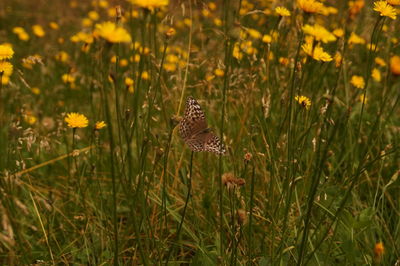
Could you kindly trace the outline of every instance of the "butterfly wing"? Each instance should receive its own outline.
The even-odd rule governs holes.
[[[222,142],[221,141],[214,133],[211,132],[207,133],[207,137],[204,146],[204,150],[210,152],[212,152],[218,155],[227,153],[226,152],[226,150]]]
[[[197,101],[193,97],[188,97],[186,102],[185,113],[184,118],[180,122],[179,129],[179,133],[191,150],[196,152],[205,151],[212,152],[218,154],[224,154],[226,151],[223,144],[217,136],[212,132],[208,129],[206,120],[205,115]]]
[[[186,141],[191,137],[207,129],[207,124],[205,119],[205,115],[197,101],[193,97],[188,97],[186,102],[185,113],[184,118],[180,122],[179,129],[179,133],[182,138]]]

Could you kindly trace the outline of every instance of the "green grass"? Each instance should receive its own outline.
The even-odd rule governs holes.
[[[151,12],[122,1],[123,17],[109,16],[114,7],[110,2],[108,8],[80,2],[74,8],[70,3],[38,4],[33,10],[28,1],[18,0],[0,6],[0,41],[12,44],[14,70],[9,83],[0,86],[0,265],[50,264],[126,265],[394,265],[400,259],[399,152],[399,99],[400,79],[390,71],[390,58],[399,53],[399,20],[379,16],[369,1],[355,17],[349,17],[347,2],[326,1],[324,5],[336,7],[339,13],[327,16],[303,13],[293,1],[270,2],[225,0],[216,2],[216,10],[206,2],[187,1],[182,3],[171,1],[168,7]],[[194,96],[205,111],[208,124],[227,146],[227,154],[223,156],[205,152],[193,153],[179,136],[177,126],[184,113],[186,96]],[[307,38],[300,26],[316,22],[331,31],[341,26],[344,36],[322,46],[332,57],[339,51],[343,59],[323,63],[306,56],[301,47]],[[94,38],[93,44],[73,43],[69,38],[80,31],[90,32],[102,21],[114,21],[130,32],[133,43],[107,43],[103,38]],[[88,117],[89,127],[70,129],[64,121],[65,114],[76,111]],[[272,34],[272,43],[239,34],[255,28],[261,35]],[[272,12],[277,5],[285,6],[292,11],[290,18],[280,18]],[[82,26],[82,19],[95,10],[101,17],[90,26]],[[12,29],[18,26],[23,27],[30,36],[28,41],[20,40]],[[42,39],[34,35],[30,27],[35,24],[42,25],[47,35]],[[366,44],[348,44],[352,31],[365,38]],[[350,83],[353,75],[363,76],[365,89],[356,88]],[[296,95],[304,95],[312,101],[309,109],[295,101]],[[225,184],[228,175],[244,179],[245,185]],[[22,62],[37,53],[42,59],[28,67]],[[383,242],[385,252],[381,257],[373,253],[377,242]],[[134,90],[130,92],[124,81],[127,76],[134,80]],[[371,72],[376,67],[381,73],[381,81],[371,78]],[[64,50],[69,56],[68,60],[58,60],[55,55]],[[95,131],[95,121],[106,121],[107,127]],[[241,47],[242,59],[234,58],[236,42]],[[76,77],[73,83],[63,82],[64,73]],[[165,37],[170,26],[176,29],[176,35]],[[377,65],[375,57],[381,57],[387,66]],[[58,30],[48,27],[52,20],[60,26]],[[224,69],[224,76],[215,75],[215,69]],[[40,88],[40,94],[34,94],[32,88]],[[271,10],[271,15],[260,10]]]

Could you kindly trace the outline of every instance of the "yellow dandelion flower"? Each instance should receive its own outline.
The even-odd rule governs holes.
[[[70,128],[84,128],[88,126],[88,119],[82,114],[71,112],[72,113],[68,113],[64,120]]]
[[[94,34],[101,37],[107,41],[111,43],[129,42],[131,41],[131,37],[129,33],[123,28],[122,27],[118,27],[115,23],[111,22],[105,22],[101,24],[96,24]]]
[[[322,3],[314,0],[297,0],[297,4],[304,12],[309,13],[318,13],[322,11],[323,5]]]
[[[323,26],[316,24],[313,26],[307,24],[302,28],[304,32],[304,33],[313,36],[317,41],[321,41],[325,43],[331,42],[336,40],[336,39],[335,35],[334,35],[325,28]]]
[[[374,68],[372,71],[371,75],[373,79],[377,82],[380,82],[381,80],[381,72],[378,70],[380,69]]]
[[[25,114],[27,115],[24,115],[24,118],[25,122],[26,122],[31,125],[35,124],[37,122],[37,118],[34,116],[29,114]]]
[[[314,59],[318,61],[328,62],[333,60],[331,56],[323,50],[323,48],[319,46],[313,47],[312,44],[308,43],[302,45],[302,48],[305,53]]]
[[[333,33],[337,38],[340,38],[344,36],[344,30],[341,28],[340,28],[333,30],[332,34]]]
[[[68,62],[69,60],[69,55],[68,53],[64,51],[62,51],[58,52],[55,56],[56,60],[62,62]]]
[[[240,52],[240,48],[239,43],[235,43],[232,54],[234,58],[238,59],[236,60],[241,60],[243,57],[243,55],[241,51]]]
[[[400,56],[395,55],[390,58],[390,66],[391,72],[395,75],[400,75]]]
[[[4,61],[0,61],[0,74],[7,76],[11,76],[11,75],[13,71],[13,66],[10,62]]]
[[[387,0],[387,2],[391,5],[400,5],[400,0]]]
[[[375,59],[375,63],[378,64],[378,65],[383,67],[386,66],[386,62],[380,57],[376,57]]]
[[[311,101],[308,97],[304,96],[297,96],[299,95],[295,96],[295,100],[302,106],[307,110],[309,110],[311,105]]]
[[[362,89],[365,87],[365,82],[363,77],[361,76],[353,75],[350,82],[353,86],[357,88]]]
[[[49,24],[50,28],[54,30],[58,30],[59,29],[59,25],[55,22],[50,22]]]
[[[254,29],[248,29],[248,31],[247,31],[249,35],[250,36],[255,39],[261,39],[262,36],[260,32]]]
[[[291,15],[290,11],[284,7],[277,7],[276,6],[275,11],[279,16],[283,17],[287,17]]]
[[[378,1],[374,2],[374,10],[378,12],[380,12],[380,16],[383,16],[388,17],[394,20],[396,19],[396,9],[392,6],[387,3],[387,1]]]
[[[145,80],[149,80],[150,76],[148,72],[147,71],[143,71],[141,75],[141,78]]]
[[[9,83],[10,77],[5,75],[0,75],[1,79],[1,84],[3,85],[7,85]]]
[[[70,74],[63,74],[62,77],[62,81],[65,83],[74,83],[76,78],[74,78],[76,77]]]
[[[134,80],[132,78],[126,77],[124,83],[125,81],[125,85],[128,86],[132,86],[134,84]]]
[[[106,127],[106,123],[103,121],[99,121],[95,123],[95,130],[99,130],[105,127]]]
[[[364,44],[366,43],[365,39],[364,39],[353,32],[352,32],[348,40],[348,44]]]
[[[175,29],[171,27],[171,28],[168,29],[165,34],[167,38],[170,38],[176,35],[176,31]]]
[[[36,87],[32,87],[34,88],[31,88],[31,92],[36,95],[39,95],[41,91],[40,90],[40,89]]]
[[[100,16],[99,15],[96,11],[90,11],[88,14],[89,19],[93,20],[91,21],[96,21],[98,20]]]
[[[1,46],[0,44],[0,60],[9,59],[11,59],[14,53],[14,52],[11,46],[2,44]]]
[[[156,8],[158,8],[166,6],[169,4],[169,0],[129,0],[130,3],[139,7],[144,8],[151,10],[153,10]]]
[[[119,65],[122,67],[126,67],[129,63],[130,62],[126,59],[124,58],[119,61]]]
[[[262,42],[267,43],[271,43],[272,41],[272,37],[271,36],[267,34],[268,35],[264,35],[262,39]]]
[[[43,26],[37,25],[33,25],[32,28],[34,35],[35,35],[40,38],[45,36],[45,32],[43,28],[41,27]]]
[[[225,73],[223,72],[225,71],[219,68],[217,68],[216,70],[215,68],[214,74],[219,77],[223,77]]]
[[[340,67],[340,66],[342,62],[343,58],[340,52],[336,52],[335,56],[334,57],[335,63],[335,67]]]

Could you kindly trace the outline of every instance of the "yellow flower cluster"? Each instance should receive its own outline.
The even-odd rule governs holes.
[[[2,84],[6,84],[9,82],[9,78],[11,75],[13,71],[13,65],[8,61],[7,60],[12,58],[14,52],[11,46],[11,45],[6,44],[2,44],[1,46],[0,44],[0,81]]]

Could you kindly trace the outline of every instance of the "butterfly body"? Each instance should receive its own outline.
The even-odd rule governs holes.
[[[224,147],[220,140],[212,131],[208,126],[205,117],[205,115],[197,101],[193,97],[188,97],[186,104],[185,113],[184,118],[180,121],[179,128],[179,133],[182,138],[191,150],[198,152],[203,151],[207,151],[212,152],[218,154],[223,154],[226,152]]]

